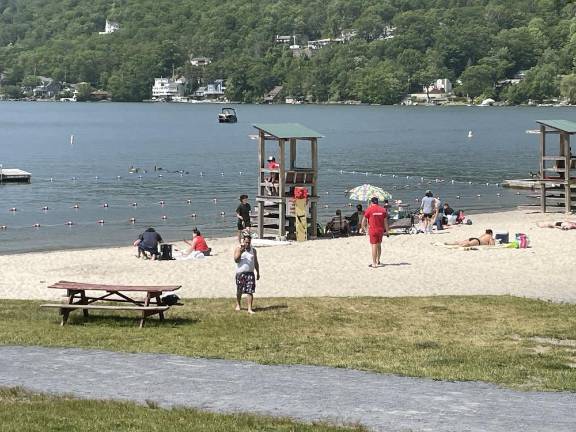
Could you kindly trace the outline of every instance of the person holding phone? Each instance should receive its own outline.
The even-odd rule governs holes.
[[[235,310],[240,312],[241,308],[241,299],[243,294],[247,294],[248,304],[248,313],[253,315],[253,297],[255,290],[256,282],[260,277],[260,273],[256,250],[251,246],[251,236],[249,232],[242,233],[242,240],[239,246],[237,246],[234,252],[234,260],[236,264],[236,273],[235,275],[237,291],[236,299],[237,299]]]

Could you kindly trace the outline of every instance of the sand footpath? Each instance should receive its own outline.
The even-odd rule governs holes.
[[[256,291],[256,297],[379,296],[408,296],[506,294],[559,301],[576,302],[576,231],[537,228],[535,222],[566,220],[563,214],[542,214],[531,211],[517,211],[472,215],[473,225],[457,227],[429,235],[394,235],[383,242],[383,267],[374,270],[367,266],[371,261],[368,240],[365,236],[336,239],[326,239],[285,246],[258,248],[262,276]],[[59,280],[117,284],[182,284],[179,296],[186,298],[234,297],[235,293],[233,251],[236,243],[234,238],[207,239],[217,255],[201,260],[171,261],[149,261],[137,259],[135,247],[61,251],[0,256],[0,299],[55,299],[63,293],[45,287]],[[480,235],[486,228],[527,233],[532,247],[525,249],[496,249],[464,250],[439,247],[433,243],[459,240]]]

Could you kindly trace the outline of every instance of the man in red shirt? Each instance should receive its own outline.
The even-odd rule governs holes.
[[[362,222],[362,230],[365,231],[368,225],[368,233],[371,246],[373,263],[370,267],[375,268],[380,266],[381,248],[382,238],[385,233],[389,237],[388,222],[388,214],[386,209],[378,205],[378,198],[372,197],[370,205],[364,214],[364,218]]]

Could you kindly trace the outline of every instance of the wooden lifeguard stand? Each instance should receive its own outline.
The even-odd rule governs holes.
[[[547,205],[547,199],[554,198],[547,195],[547,190],[553,190],[560,191],[564,188],[564,205],[566,213],[571,213],[573,205],[571,188],[576,187],[576,178],[571,174],[576,168],[576,158],[572,155],[570,139],[571,135],[576,134],[576,123],[565,120],[538,120],[537,122],[540,126],[540,165],[538,181],[540,185],[541,199],[541,211],[546,213]],[[559,135],[559,143],[558,152],[554,152],[549,146],[548,139],[550,135]]]
[[[296,123],[282,123],[280,124],[256,124],[252,125],[258,130],[258,160],[259,164],[258,177],[258,192],[256,198],[258,210],[257,222],[258,232],[261,239],[266,234],[282,238],[286,236],[287,231],[294,227],[294,217],[287,214],[287,208],[293,196],[294,187],[304,187],[308,189],[309,216],[311,225],[311,237],[315,238],[317,233],[318,175],[318,138],[322,138],[321,134]],[[310,157],[307,166],[301,167],[297,166],[297,149],[302,147],[302,144],[308,144]],[[268,168],[267,157],[275,155],[278,168]],[[278,146],[274,149],[267,149],[266,142],[273,142]],[[288,149],[288,157],[285,156]]]

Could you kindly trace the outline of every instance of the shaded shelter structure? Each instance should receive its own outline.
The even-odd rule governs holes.
[[[285,237],[287,233],[293,235],[295,230],[294,215],[291,207],[295,188],[307,188],[307,221],[311,227],[310,234],[314,239],[317,235],[318,175],[318,140],[322,135],[302,125],[295,123],[282,123],[280,124],[256,124],[252,125],[258,130],[258,192],[256,197],[258,213],[256,223],[259,236],[272,235],[276,237]],[[271,155],[276,159],[273,168],[267,161]]]
[[[570,213],[575,206],[572,199],[573,189],[576,185],[576,157],[572,155],[571,144],[571,136],[576,134],[576,122],[564,120],[536,120],[540,127],[540,164],[538,181],[540,185],[541,212],[546,212],[549,201],[556,200],[557,204],[564,205],[566,213]],[[558,136],[558,144],[553,144],[553,136]],[[553,192],[549,196],[548,191]]]

